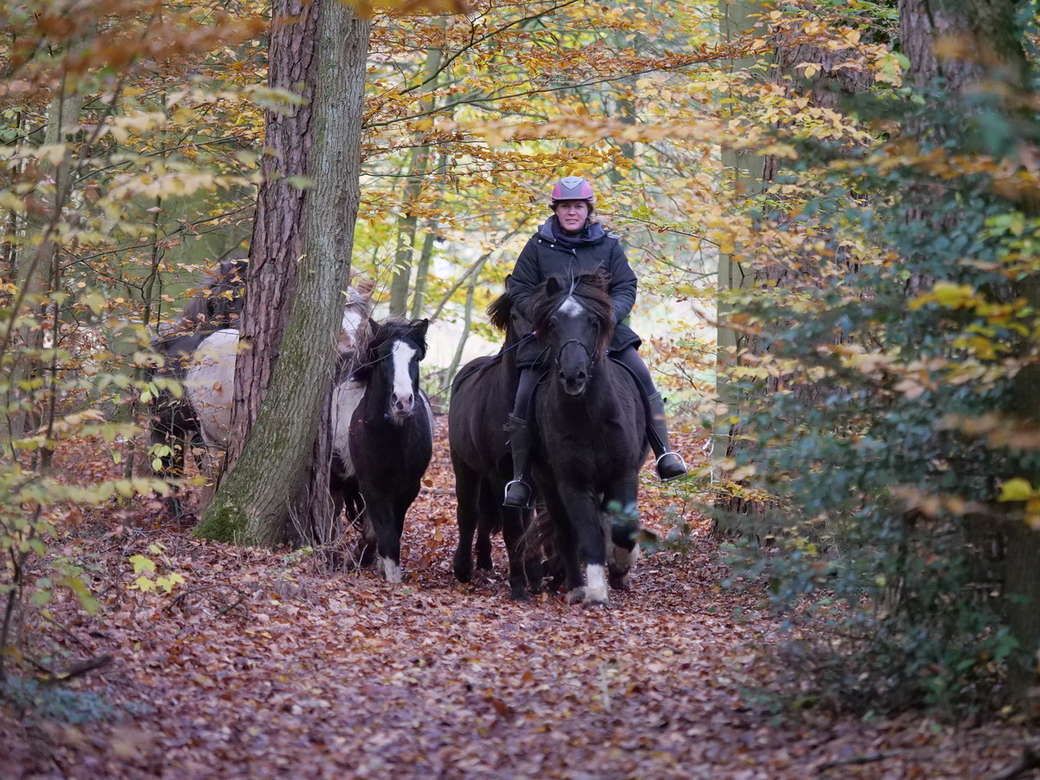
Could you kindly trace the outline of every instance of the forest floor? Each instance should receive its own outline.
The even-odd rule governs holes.
[[[770,651],[783,639],[777,622],[755,612],[759,594],[750,582],[724,589],[727,572],[703,515],[645,474],[643,520],[662,536],[684,521],[691,532],[684,546],[664,546],[638,561],[629,592],[613,592],[608,610],[582,610],[555,594],[540,594],[528,603],[509,602],[502,542],[496,538],[495,573],[460,586],[450,572],[456,537],[451,473],[442,418],[428,485],[411,511],[404,536],[405,583],[392,587],[369,570],[327,573],[305,555],[202,543],[164,517],[158,501],[68,517],[67,537],[51,545],[53,555],[82,565],[91,575],[101,609],[91,617],[69,597],[48,604],[50,621],[36,641],[37,662],[59,670],[108,654],[110,663],[45,689],[25,684],[22,709],[6,701],[0,709],[0,778],[368,778],[793,778],[993,778],[1012,775],[1032,734],[1009,717],[963,726],[920,715],[862,719],[812,709],[793,712],[766,691],[785,668]],[[134,589],[136,554],[155,563],[154,579],[176,573],[185,579],[168,593]],[[98,449],[63,453],[59,467],[78,472],[97,467]],[[679,443],[689,462],[702,459],[700,442],[688,436]]]

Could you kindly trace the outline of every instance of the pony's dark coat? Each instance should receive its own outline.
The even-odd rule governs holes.
[[[363,394],[351,416],[347,441],[349,453],[339,452],[343,495],[349,509],[352,503],[361,510],[359,519],[369,542],[374,542],[384,575],[391,582],[400,582],[400,542],[407,511],[419,492],[422,479],[432,455],[432,414],[429,403],[419,386],[419,363],[425,355],[428,321],[389,320],[382,323],[371,323],[368,343],[362,351],[359,366],[354,370],[353,381],[363,387]],[[399,345],[411,353],[406,383],[395,387],[394,371],[403,367],[394,354]],[[401,389],[407,385],[411,394]]]
[[[635,379],[621,366],[607,358],[606,349],[613,331],[613,317],[605,278],[600,275],[585,275],[571,279],[552,276],[540,287],[532,301],[533,324],[551,362],[548,382],[540,387],[534,402],[534,418],[538,431],[533,466],[534,482],[556,527],[555,539],[563,564],[570,601],[581,599],[586,605],[607,604],[606,579],[609,515],[620,508],[627,517],[635,512],[638,493],[638,473],[649,449],[645,433],[645,408]],[[586,564],[589,581],[586,587],[580,564]]]
[[[505,483],[512,478],[512,462],[506,425],[517,389],[518,376],[515,358],[515,347],[530,331],[530,326],[513,309],[508,294],[503,294],[488,307],[491,324],[506,333],[506,342],[497,356],[479,358],[470,362],[457,374],[452,386],[452,398],[449,410],[449,444],[456,482],[457,512],[459,540],[453,563],[454,574],[460,582],[470,582],[473,572],[473,537],[477,534],[477,568],[492,569],[490,536],[501,527],[509,558],[511,598],[518,600],[527,599],[527,588],[539,590],[541,578],[540,557],[536,548],[523,543],[531,512],[501,506]]]

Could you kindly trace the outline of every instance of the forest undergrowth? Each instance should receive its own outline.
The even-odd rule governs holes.
[[[409,516],[403,540],[404,584],[388,585],[371,570],[327,572],[305,551],[236,548],[191,539],[191,527],[170,522],[159,500],[70,514],[50,554],[60,564],[84,568],[101,607],[89,616],[72,595],[26,613],[34,640],[21,666],[41,673],[9,680],[0,712],[0,778],[331,778],[361,777],[446,778],[1010,778],[1030,740],[1028,727],[1009,716],[953,725],[916,712],[893,718],[841,716],[821,709],[794,708],[794,699],[769,692],[789,672],[774,651],[786,639],[776,618],[757,613],[758,585],[742,581],[723,565],[705,514],[644,472],[642,521],[664,540],[684,525],[685,537],[647,552],[634,569],[630,591],[612,594],[609,610],[585,610],[544,592],[527,603],[509,602],[504,549],[495,539],[495,572],[460,586],[450,573],[455,541],[454,500],[444,418],[438,418],[438,441],[425,488]],[[57,468],[75,472],[115,468],[99,448],[81,444],[60,450]],[[704,462],[703,440],[687,434],[678,443],[688,462]],[[45,669],[67,679],[47,681]]]

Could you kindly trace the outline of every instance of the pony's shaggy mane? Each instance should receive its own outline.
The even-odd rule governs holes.
[[[410,320],[399,318],[389,318],[381,323],[377,323],[369,328],[369,337],[361,352],[363,359],[362,364],[355,368],[353,376],[356,380],[363,381],[367,379],[376,365],[386,356],[380,354],[384,345],[396,339],[401,339],[417,347],[420,361],[426,356],[427,344],[425,337],[416,336],[415,329],[423,320]]]

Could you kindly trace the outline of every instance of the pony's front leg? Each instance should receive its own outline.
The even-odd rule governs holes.
[[[575,537],[579,561],[584,561],[586,566],[585,573],[586,584],[582,603],[583,607],[605,606],[609,603],[606,572],[606,540],[603,530],[597,498],[586,490],[562,494]]]
[[[386,498],[375,501],[369,501],[366,510],[366,517],[370,521],[376,537],[376,544],[378,559],[378,568],[388,583],[400,583],[402,579],[400,563],[400,535],[397,529],[397,523],[392,502]]]
[[[526,527],[524,520],[524,510],[503,507],[501,510],[503,538],[506,546],[509,562],[510,598],[515,601],[527,601],[529,598],[527,590],[529,586],[532,591],[540,590],[542,578],[540,560],[530,561],[525,537]]]
[[[604,534],[607,541],[607,564],[608,580],[610,587],[616,590],[628,590],[630,583],[630,572],[639,556],[639,548],[637,539],[639,530],[639,519],[637,502],[638,490],[638,476],[634,472],[630,478],[615,480],[604,495],[603,508],[603,522]]]
[[[578,539],[573,518],[569,511],[569,504],[563,500],[551,481],[541,480],[538,486],[555,529],[556,543],[559,557],[562,561],[564,572],[564,586],[567,591],[567,603],[576,603],[583,600],[586,594],[584,578],[581,571]]]

